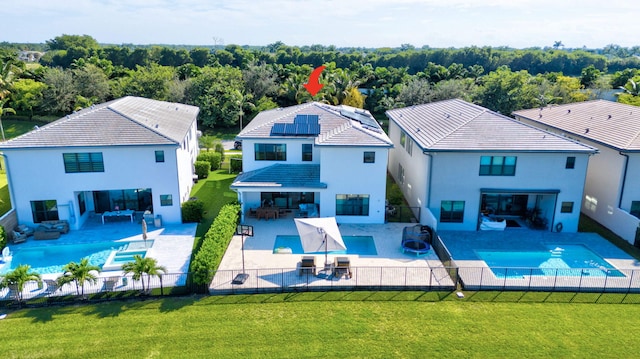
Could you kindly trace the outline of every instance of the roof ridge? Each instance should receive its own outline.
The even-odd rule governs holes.
[[[478,106],[456,98],[456,99],[447,100],[447,102],[455,102],[461,104],[468,105],[472,105],[468,107],[473,107],[481,111],[478,115],[470,117],[468,120],[464,121],[458,126],[449,132],[444,136],[443,136],[436,141],[432,143],[430,147],[434,146],[434,145],[439,143],[448,138],[454,134],[459,130],[467,125],[476,119],[483,114],[491,110]],[[444,112],[449,118],[454,115]],[[412,138],[414,141],[416,140]]]
[[[133,118],[111,107],[114,104],[123,101],[121,100],[132,98],[132,96],[126,96],[116,101],[110,102],[105,107],[106,109],[113,112],[134,123],[172,142],[176,144],[181,144],[177,141],[160,132],[153,128],[148,126]]]

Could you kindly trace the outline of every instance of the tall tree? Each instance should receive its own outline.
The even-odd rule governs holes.
[[[32,79],[19,79],[13,83],[13,92],[11,95],[11,100],[16,111],[23,111],[29,113],[29,118],[31,119],[34,113],[34,109],[38,109],[42,105],[43,97],[43,92],[47,86],[44,83],[36,81]]]

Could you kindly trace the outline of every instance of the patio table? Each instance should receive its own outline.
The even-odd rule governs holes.
[[[131,223],[133,223],[133,219],[135,212],[134,210],[124,210],[120,211],[105,211],[102,215],[102,224],[106,223],[105,222],[105,217],[114,217],[125,216],[129,216],[130,218]]]

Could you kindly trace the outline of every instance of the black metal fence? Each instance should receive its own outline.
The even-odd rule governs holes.
[[[412,223],[417,223],[420,216],[420,207],[411,207],[405,206],[389,205],[386,209],[385,221],[389,222]]]

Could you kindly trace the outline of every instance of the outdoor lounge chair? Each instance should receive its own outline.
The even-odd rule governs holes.
[[[334,260],[334,271],[333,273],[335,278],[341,278],[345,276],[349,279],[353,278],[352,277],[352,273],[350,267],[350,259],[347,257],[336,257]]]
[[[58,283],[54,280],[50,279],[44,279],[43,282],[44,282],[46,286],[44,294],[47,295],[52,294],[56,292],[61,289],[61,288]]]
[[[113,291],[116,287],[120,279],[119,277],[109,277],[104,280],[104,286],[103,290],[106,291]]]
[[[299,275],[309,274],[314,275],[316,275],[316,269],[315,256],[303,256],[301,261],[299,264]]]

